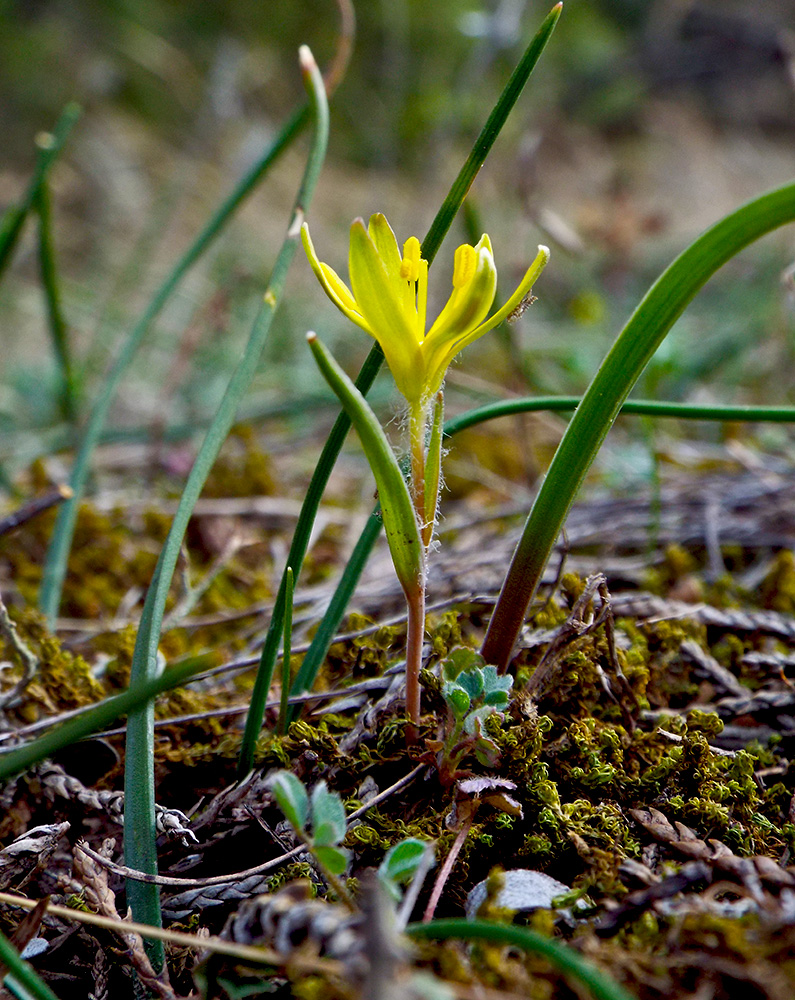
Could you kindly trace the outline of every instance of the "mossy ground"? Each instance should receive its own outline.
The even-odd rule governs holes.
[[[784,672],[757,667],[749,653],[785,653],[787,645],[758,631],[720,629],[687,617],[616,619],[617,664],[602,627],[561,647],[549,682],[531,702],[522,692],[545,650],[530,644],[514,659],[514,698],[504,717],[487,721],[486,732],[500,750],[491,770],[469,756],[460,774],[495,775],[514,783],[521,818],[482,801],[444,887],[436,916],[460,916],[468,891],[498,864],[544,872],[571,887],[560,914],[545,909],[516,919],[564,940],[643,1000],[670,997],[732,997],[740,987],[754,997],[785,998],[795,989],[794,934],[787,888],[727,876],[708,854],[717,840],[737,858],[767,857],[785,871],[795,845],[790,708],[731,712],[720,700],[725,692],[681,651],[689,640],[731,672],[749,693],[791,690]],[[131,591],[145,589],[169,522],[158,505],[131,520],[120,510],[102,513],[88,501],[81,510],[64,603],[65,616],[108,626],[50,635],[32,607],[52,518],[45,514],[5,539],[6,591],[19,634],[40,662],[36,675],[6,715],[10,727],[25,726],[96,701],[126,686],[136,630],[116,620]],[[425,742],[443,737],[448,713],[435,667],[457,646],[476,648],[485,627],[483,607],[465,604],[430,616],[420,742],[407,749],[399,703],[345,752],[340,745],[356,721],[358,709],[308,708],[283,738],[272,734],[276,711],[270,709],[256,755],[259,770],[288,766],[309,786],[322,779],[343,797],[349,812],[362,804],[367,781],[384,791],[423,761],[431,762],[421,777],[351,825],[344,845],[353,852],[352,885],[398,841],[409,836],[434,842],[438,860],[446,858],[458,834],[450,819],[457,786],[440,778]],[[213,796],[232,783],[252,673],[237,672],[166,694],[157,704],[158,719],[191,718],[158,727],[155,745],[158,802],[200,816]],[[273,595],[276,535],[231,553],[186,618],[164,634],[162,649],[168,659],[212,650],[219,665],[257,645],[266,621],[257,609]],[[699,551],[673,547],[647,571],[646,584],[667,595],[686,579],[709,605],[792,614],[795,573],[790,551],[774,552],[762,580],[751,590],[730,569],[752,560],[751,551],[726,553],[727,576],[708,583]],[[456,984],[479,984],[514,995],[543,998],[576,995],[544,960],[483,945],[471,948],[449,943],[417,945],[413,962]],[[281,819],[271,799],[260,794],[256,813],[239,809],[202,829],[192,867],[179,843],[161,844],[161,871],[200,877],[245,870],[280,852],[268,833]],[[83,835],[96,845],[104,835],[121,836],[108,817],[46,791],[35,770],[7,789],[0,835],[5,843],[40,823],[69,821],[69,845]],[[400,656],[404,637],[402,624],[362,631],[374,621],[352,611],[344,626],[358,636],[333,644],[317,687],[325,689],[379,676]],[[276,489],[277,476],[249,432],[240,432],[214,474],[208,496],[266,495]],[[630,861],[655,885],[677,872],[690,856],[703,860],[709,877],[659,901],[650,900],[611,934],[599,933],[600,922],[621,908],[637,884],[626,873]],[[111,733],[58,758],[68,772],[98,790],[121,788],[123,737]],[[253,977],[263,992],[330,999],[357,995],[350,983],[288,968]],[[566,621],[585,584],[581,575],[570,571],[533,621],[534,627],[553,630]],[[85,996],[96,939],[82,931],[68,948],[75,973],[54,985],[61,997]],[[637,816],[654,809],[705,846],[684,854],[675,843],[657,843]],[[217,556],[195,523],[188,540],[185,577],[198,580]],[[37,873],[27,892],[58,891],[51,877],[69,870],[69,854],[62,843],[48,872]],[[183,925],[218,931],[234,905],[197,910]],[[243,975],[232,967],[212,973],[217,996],[236,996]],[[721,754],[724,720],[757,736],[742,747]],[[305,864],[293,864],[270,876],[271,892],[299,875],[317,877]],[[184,956],[175,963],[174,986],[183,996],[192,988],[191,964]],[[338,545],[331,536],[308,572],[322,578]],[[10,689],[22,667],[6,643],[4,686]],[[45,978],[64,968],[64,950],[36,962]],[[116,969],[116,988],[129,995],[129,980]],[[185,583],[175,582],[172,607],[184,597]],[[431,876],[417,905],[422,912],[435,876]],[[2,929],[10,931],[17,917],[6,909]],[[751,900],[742,913],[726,903]]]

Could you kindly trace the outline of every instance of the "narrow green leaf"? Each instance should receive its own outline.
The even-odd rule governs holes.
[[[60,506],[45,562],[39,597],[39,607],[51,627],[57,617],[78,511],[90,473],[90,464],[117,390],[150,328],[186,274],[209,248],[244,201],[311,120],[310,107],[306,104],[292,115],[273,144],[242,178],[218,208],[160,286],[127,336],[94,404],[85,427],[70,475],[69,484],[73,492],[72,498]],[[0,238],[0,271],[2,267],[2,242]]]
[[[37,1000],[59,1000],[56,996],[26,961],[22,959],[18,951],[5,936],[0,933],[0,962],[10,971],[5,979],[5,987],[10,990],[13,985],[16,997],[33,998]]]
[[[9,263],[26,218],[33,205],[40,187],[44,182],[49,170],[60,154],[68,137],[81,114],[81,108],[75,103],[68,103],[62,112],[52,133],[45,133],[36,138],[38,150],[34,172],[20,203],[9,208],[0,220],[0,278]]]
[[[298,834],[304,834],[307,826],[309,815],[309,798],[303,784],[295,775],[288,771],[283,770],[277,772],[268,779],[267,783],[279,807],[287,820]]]
[[[517,947],[527,952],[542,955],[555,967],[571,978],[587,987],[595,1000],[634,1000],[633,996],[606,973],[579,955],[575,949],[530,930],[523,928],[477,920],[452,919],[409,924],[405,931],[410,937],[426,939],[457,939],[467,941],[486,941],[500,945]]]
[[[707,230],[668,267],[643,298],[602,363],[567,428],[532,507],[489,624],[481,652],[485,659],[505,671],[526,613],[577,492],[628,395],[652,355],[696,293],[725,262],[761,236],[795,219],[795,182],[755,198]]]
[[[294,576],[291,568],[287,566],[285,576],[285,582],[286,592],[283,637],[282,672],[279,717],[277,725],[277,732],[282,735],[286,734],[289,717],[289,697],[291,682],[291,650],[292,618],[294,595]]]
[[[423,571],[423,549],[416,518],[408,489],[399,465],[380,424],[363,396],[314,334],[309,333],[307,339],[322,373],[337,396],[357,432],[376,481],[385,529],[395,569],[404,591],[410,593],[417,587]]]
[[[248,341],[198,453],[182,494],[147,593],[133,655],[131,685],[148,680],[156,669],[157,653],[164,610],[171,582],[192,511],[237,413],[238,407],[254,376],[278,305],[284,291],[288,271],[296,250],[300,226],[320,174],[328,140],[328,109],[321,76],[308,48],[301,47],[302,75],[312,103],[315,122],[313,139],[287,231]],[[125,777],[125,812],[124,843],[126,864],[149,875],[157,872],[157,857],[155,847],[153,714],[151,705],[131,715],[128,720]],[[157,926],[161,921],[158,886],[130,879],[127,884],[128,901],[132,907],[134,919]],[[162,964],[162,945],[152,945],[150,958],[158,969]]]
[[[313,846],[336,846],[344,839],[347,829],[347,823],[344,805],[339,794],[335,792],[330,792],[324,780],[320,781],[313,789],[311,797],[312,839]]]
[[[107,727],[117,719],[138,708],[165,691],[181,686],[193,675],[216,665],[215,660],[211,656],[194,657],[169,667],[158,677],[139,685],[134,685],[121,694],[105,700],[90,708],[31,742],[9,752],[0,754],[0,782],[28,769],[38,762],[51,756],[61,749]]]
[[[34,205],[39,218],[39,265],[47,306],[48,322],[54,354],[59,367],[61,380],[59,405],[64,419],[70,423],[77,418],[77,384],[72,359],[67,325],[63,315],[55,258],[54,242],[52,232],[50,196],[48,183],[45,176],[34,197]]]

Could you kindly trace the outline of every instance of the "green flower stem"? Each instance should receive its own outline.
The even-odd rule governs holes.
[[[431,542],[435,528],[441,485],[441,469],[444,405],[444,397],[441,389],[436,395],[433,406],[431,421],[431,427],[425,462],[425,495],[423,541],[427,549]]]
[[[52,133],[44,133],[36,139],[38,150],[34,171],[22,200],[16,205],[9,208],[0,220],[0,277],[8,265],[27,216],[34,204],[39,190],[46,179],[49,170],[60,154],[71,131],[81,114],[81,108],[75,103],[68,103],[64,109]]]
[[[437,214],[422,244],[421,255],[431,265],[474,179],[479,171],[520,95],[553,31],[561,12],[562,4],[557,4],[543,22],[509,80]],[[238,775],[244,777],[253,767],[256,742],[262,727],[265,705],[278,653],[284,617],[285,579],[283,575],[274,605],[270,624],[263,647],[240,752]],[[343,412],[338,417],[326,442],[306,493],[288,556],[288,562],[298,579],[322,495],[351,424],[347,414]],[[371,349],[355,382],[357,390],[366,396],[385,357],[377,342]],[[294,688],[307,673],[302,666],[294,683]],[[376,537],[375,525],[371,523],[368,530]],[[332,607],[338,607],[340,603],[333,600]]]
[[[414,938],[435,939],[455,939],[471,941],[484,941],[500,945],[517,947],[524,951],[542,955],[556,968],[572,979],[586,986],[595,1000],[634,1000],[632,995],[605,973],[584,959],[573,949],[528,929],[479,920],[453,919],[410,924],[406,927],[405,933]]]
[[[795,182],[757,197],[710,228],[678,257],[647,292],[602,363],[567,428],[531,510],[494,610],[481,652],[487,662],[506,670],[529,603],[534,595],[551,552],[583,480],[628,395],[652,355],[695,294],[722,265],[747,245],[770,231],[795,220]]]
[[[427,574],[427,549],[429,542],[426,519],[425,440],[427,421],[427,404],[410,405],[409,417],[411,480],[411,495],[419,536],[419,566],[417,576],[411,587],[404,589],[407,603],[406,674],[406,712],[409,722],[405,735],[409,746],[417,741],[421,709],[421,695],[420,674],[422,666],[422,652],[424,639]]]
[[[315,122],[313,139],[286,237],[273,268],[271,279],[242,357],[232,376],[188,478],[147,594],[137,637],[131,672],[131,686],[150,681],[157,671],[157,652],[165,604],[185,532],[195,504],[237,413],[238,407],[256,371],[275,311],[283,293],[288,270],[296,250],[300,228],[320,174],[328,140],[328,108],[320,74],[308,49],[301,47],[302,76],[310,96]],[[153,709],[151,705],[132,714],[128,721],[125,779],[125,817],[124,842],[126,863],[131,867],[153,875],[157,871],[154,818],[154,782]],[[134,919],[160,927],[159,895],[156,886],[128,879],[127,892]],[[163,963],[162,943],[149,957],[158,968]]]
[[[425,441],[427,422],[427,407],[421,403],[410,404],[409,411],[409,421],[410,477],[410,490],[419,529],[421,533],[424,548],[428,544],[425,538],[425,510],[426,506],[425,487]]]

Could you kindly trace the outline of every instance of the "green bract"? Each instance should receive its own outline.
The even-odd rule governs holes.
[[[497,274],[490,239],[485,233],[475,247],[464,243],[455,252],[453,291],[437,319],[426,333],[428,262],[422,257],[419,240],[412,236],[405,243],[401,254],[395,234],[383,214],[374,214],[366,228],[362,218],[352,223],[349,254],[350,289],[331,267],[318,259],[306,225],[302,227],[303,244],[312,267],[328,296],[345,315],[379,342],[399,389],[411,406],[424,403],[439,390],[450,362],[465,347],[509,317],[530,293],[533,284],[550,257],[547,247],[539,246],[536,258],[511,298],[487,319],[496,292]]]

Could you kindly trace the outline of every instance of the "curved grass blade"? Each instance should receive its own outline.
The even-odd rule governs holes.
[[[310,116],[308,107],[303,107],[292,115],[273,144],[263,156],[244,176],[218,209],[163,282],[130,332],[104,383],[86,424],[69,481],[74,496],[60,508],[46,557],[38,606],[52,628],[57,617],[78,510],[90,471],[90,463],[116,392],[147,332],[185,275],[210,246],[243,202],[308,123]]]
[[[795,182],[753,199],[706,231],[669,266],[643,298],[599,368],[567,428],[531,510],[504,583],[481,650],[486,661],[505,670],[528,607],[578,489],[627,396],[664,337],[696,293],[725,262],[762,235],[795,220]]]
[[[619,416],[633,415],[653,417],[720,422],[795,422],[795,406],[718,405],[697,404],[635,399],[625,401],[620,405]],[[576,396],[557,396],[553,397],[523,397],[487,404],[459,415],[446,422],[444,430],[445,437],[450,437],[477,424],[501,417],[540,411],[555,412],[568,412],[576,410],[583,398]]]
[[[51,220],[51,210],[49,186],[45,178],[39,186],[34,197],[34,206],[39,218],[39,259],[40,271],[46,299],[49,327],[54,352],[60,371],[61,382],[59,403],[62,416],[68,422],[74,422],[77,416],[78,388],[72,360],[67,327],[63,314],[57,276]]]
[[[0,961],[6,971],[2,977],[5,989],[17,997],[30,998],[37,1000],[59,1000],[56,996],[28,963],[22,959],[18,951],[4,935],[0,932]]]
[[[40,761],[51,756],[59,750],[108,727],[118,718],[127,714],[164,692],[183,685],[193,675],[217,665],[211,655],[191,658],[169,667],[158,677],[101,702],[77,715],[33,741],[6,753],[0,753],[0,781],[6,780],[16,774],[21,773]]]
[[[0,278],[8,265],[27,216],[34,204],[38,191],[45,180],[49,170],[60,154],[71,131],[81,114],[81,107],[73,102],[66,105],[52,133],[44,133],[36,138],[38,152],[33,174],[23,197],[18,204],[9,208],[0,220]]]
[[[69,481],[74,497],[60,510],[46,557],[38,606],[52,629],[60,604],[68,557],[73,538],[78,509],[89,474],[92,454],[99,441],[115,393],[149,328],[187,272],[209,247],[244,201],[311,119],[311,102],[297,109],[289,119],[271,147],[252,166],[222,203],[158,289],[130,333],[108,375],[86,425]],[[336,49],[328,77],[328,94],[337,87],[345,74],[351,53],[355,26],[355,17],[350,0],[338,0],[341,20]]]
[[[310,96],[315,122],[313,140],[286,237],[274,266],[270,281],[243,355],[235,370],[191,470],[147,593],[134,651],[130,684],[135,685],[151,680],[157,669],[157,652],[165,604],[187,525],[210,470],[235,419],[239,404],[253,377],[269,332],[274,313],[283,293],[288,270],[294,256],[301,225],[319,176],[326,150],[328,135],[328,108],[320,74],[308,47],[300,49],[302,75]],[[153,707],[149,706],[130,715],[128,722],[125,779],[125,821],[124,834],[125,856],[128,865],[148,873],[155,873],[157,863],[154,832]],[[135,920],[160,926],[158,887],[130,880],[126,888]],[[162,944],[149,957],[159,967],[162,963]]]
[[[421,255],[431,264],[475,177],[483,164],[532,72],[560,16],[562,4],[558,3],[543,22],[511,76],[435,218],[422,244]],[[264,642],[248,715],[238,763],[238,775],[245,776],[253,766],[255,745],[262,726],[265,705],[278,655],[285,605],[285,579],[283,575],[274,605],[269,629]],[[351,424],[347,414],[342,411],[335,422],[325,444],[306,493],[287,559],[297,578],[302,566],[314,522],[322,495]],[[366,397],[383,361],[383,354],[377,342],[372,347],[353,385]]]
[[[409,924],[405,929],[405,933],[414,938],[435,939],[457,939],[471,941],[486,941],[496,944],[517,947],[526,952],[543,955],[551,964],[570,978],[587,987],[595,1000],[634,1000],[633,996],[604,972],[584,959],[573,949],[533,931],[509,925],[491,923],[486,921],[454,918]]]
[[[286,583],[285,616],[283,634],[282,671],[279,715],[277,727],[277,732],[281,735],[286,734],[289,721],[289,706],[288,702],[291,684],[291,646],[294,593],[294,575],[289,565],[286,570]]]

